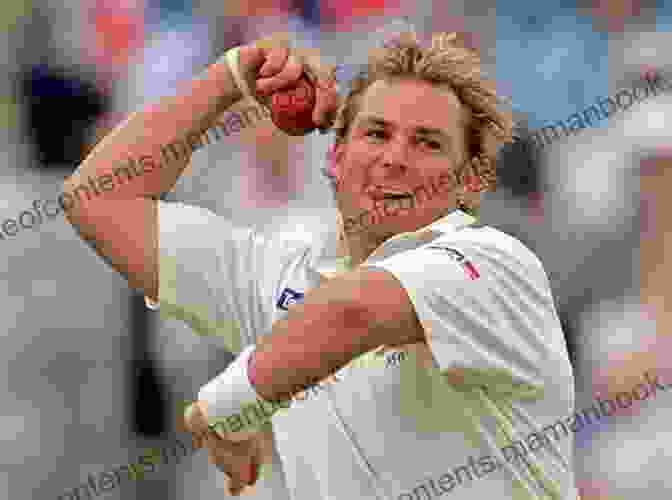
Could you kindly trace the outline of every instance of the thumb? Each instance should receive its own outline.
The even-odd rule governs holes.
[[[208,426],[207,414],[198,402],[195,402],[186,408],[184,415],[184,425],[189,432],[199,434],[207,433],[209,429]]]
[[[241,77],[245,82],[250,93],[253,99],[263,106],[269,105],[263,98],[258,95],[256,91],[257,87],[257,78],[260,70],[264,65],[268,59],[270,49],[262,47],[252,46],[245,46],[239,48],[238,59],[238,67]]]
[[[256,41],[248,45],[241,46],[239,53],[239,62],[241,71],[247,73],[251,72],[256,75],[261,66],[265,63],[269,51],[274,48],[290,48],[289,35],[285,32],[278,32]]]
[[[268,50],[264,48],[253,46],[243,46],[239,48],[239,68],[243,76],[251,75],[256,75],[258,71],[265,62],[266,60]]]

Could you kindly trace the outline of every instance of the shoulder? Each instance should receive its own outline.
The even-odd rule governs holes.
[[[542,264],[533,251],[516,238],[492,227],[485,226],[465,228],[446,233],[384,260],[378,265],[391,272],[400,280],[419,288],[432,290],[436,293],[441,290],[454,294],[485,294],[494,292],[501,293],[532,293],[543,297],[543,302],[548,302],[551,294],[548,277]]]
[[[219,215],[205,207],[187,204],[181,202],[165,201],[159,200],[157,207],[158,227],[162,236],[167,234],[179,232],[181,238],[185,243],[190,242],[189,237],[193,238],[196,236],[205,237],[217,235],[219,229],[225,226],[230,229],[235,227],[226,218]]]
[[[427,251],[443,251],[457,259],[464,258],[468,256],[493,266],[515,269],[524,268],[529,271],[545,272],[542,263],[534,252],[518,239],[498,229],[488,226],[468,227],[452,233],[445,234],[426,244],[422,248]]]
[[[297,257],[307,252],[312,246],[311,242],[297,237],[295,235],[263,232],[252,226],[245,226],[235,224],[225,216],[218,214],[209,208],[177,202],[159,201],[158,210],[159,227],[162,236],[178,233],[183,245],[198,248],[218,248],[234,242],[240,249],[247,246],[250,251],[266,253],[275,258],[289,257]]]

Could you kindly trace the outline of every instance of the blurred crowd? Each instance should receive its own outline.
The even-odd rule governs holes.
[[[664,247],[670,233],[665,216],[672,207],[664,187],[672,185],[670,170],[672,91],[659,93],[577,134],[561,138],[541,151],[531,147],[531,133],[641,80],[653,68],[670,80],[672,71],[664,55],[672,35],[672,4],[663,1],[587,0],[566,3],[422,0],[404,3],[399,0],[57,0],[7,0],[0,5],[3,75],[0,79],[0,142],[4,156],[0,193],[1,221],[36,199],[57,197],[61,184],[94,145],[131,112],[177,89],[228,49],[277,32],[288,33],[293,44],[319,48],[325,60],[345,65],[340,77],[347,84],[348,68],[365,62],[366,52],[400,31],[465,31],[482,53],[484,71],[496,80],[502,100],[514,109],[520,141],[501,150],[498,190],[486,197],[481,212],[482,221],[516,236],[537,253],[549,274],[575,370],[578,409],[588,407],[597,395],[611,397],[634,386],[645,371],[656,371],[665,383],[672,383],[672,337],[666,330],[666,297],[671,297]],[[102,265],[63,220],[0,242],[5,266],[0,266],[0,300],[4,318],[0,353],[5,367],[0,433],[0,498],[56,498],[91,473],[123,463],[171,433],[175,402],[192,398],[197,388],[231,359],[214,341],[195,337],[185,325],[151,318],[121,278]],[[190,167],[168,198],[207,207],[241,225],[308,238],[323,238],[333,232],[334,212],[328,187],[320,172],[333,136],[288,137],[266,119],[196,152]],[[584,500],[629,500],[644,489],[649,500],[666,498],[672,482],[665,472],[672,458],[667,420],[672,414],[672,396],[665,393],[576,434],[576,475]],[[202,455],[113,493],[129,499],[148,494],[171,498],[220,498],[223,479]],[[271,498],[263,488],[256,498]]]

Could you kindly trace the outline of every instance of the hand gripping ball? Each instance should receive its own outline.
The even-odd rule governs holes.
[[[289,135],[296,136],[305,135],[315,130],[316,126],[312,118],[313,111],[316,100],[314,87],[305,74],[298,81],[296,86],[288,88],[281,89],[273,93],[270,98],[271,120],[275,125]]]

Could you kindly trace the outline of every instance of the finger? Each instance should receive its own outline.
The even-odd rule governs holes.
[[[314,85],[318,80],[322,81],[326,81],[336,74],[336,65],[325,64],[322,60],[318,49],[310,48],[298,48],[294,51],[301,59],[306,69],[305,70],[311,81]]]
[[[199,435],[192,435],[192,444],[194,449],[199,449],[203,448],[204,444],[204,440],[203,436]]]
[[[261,67],[266,63],[268,50],[259,48],[252,46],[242,46],[239,50],[239,56],[240,64],[249,70],[253,71],[255,75]]]
[[[200,405],[196,402],[193,402],[185,411],[185,427],[193,434],[202,434],[208,432],[208,423],[205,415]]]
[[[242,492],[246,485],[236,478],[232,477],[228,471],[224,467],[219,464],[216,464],[217,469],[226,475],[228,495],[233,496],[239,496],[241,492]]]
[[[211,464],[219,465],[225,463],[225,458],[231,458],[229,457],[224,457],[222,449],[217,447],[216,443],[214,443],[211,436],[207,435],[204,439],[205,448],[207,449],[208,453],[208,458]]]
[[[187,426],[187,424],[184,415],[178,415],[176,418],[176,431],[179,432],[190,432]]]
[[[229,494],[233,496],[237,496],[249,485],[237,475],[233,472],[229,466],[222,463],[213,463],[219,471],[225,474],[228,484]]]
[[[209,455],[216,460],[223,459],[230,459],[232,450],[230,446],[227,446],[228,443],[219,439],[214,433],[210,433],[204,436],[205,445],[209,451]]]
[[[231,480],[230,485],[231,490],[238,494],[243,491],[246,487],[254,485],[256,481],[256,469],[247,471],[253,466],[251,464],[245,467],[244,468],[244,472],[241,468],[242,473],[234,475],[233,477],[229,476]]]
[[[268,78],[261,78],[257,80],[257,92],[263,95],[268,95],[280,89],[287,87],[296,82],[297,82],[303,73],[303,66],[298,57],[291,55],[290,54],[284,67],[278,74]]]
[[[264,49],[266,57],[266,61],[259,70],[258,75],[262,77],[270,77],[277,74],[284,68],[289,57],[289,49],[285,47],[277,47],[279,48]]]
[[[210,461],[228,474],[240,478],[239,472],[236,468],[236,464],[240,463],[241,458],[240,454],[240,450],[231,447],[231,444],[224,442],[213,436],[209,435],[206,439],[206,444]]]
[[[193,433],[196,429],[196,419],[198,411],[197,406],[196,408],[193,403],[185,408],[184,413],[182,417],[182,428],[187,432]]]
[[[229,472],[226,467],[219,463],[214,463],[215,467],[221,472],[229,476]]]
[[[333,125],[338,109],[338,95],[336,91],[336,86],[335,79],[327,81],[318,81],[316,88],[316,103],[313,115],[313,120],[318,126],[325,127],[329,127]]]
[[[229,485],[230,495],[233,496],[240,496],[240,495],[247,485],[244,484],[239,482],[231,481]]]

